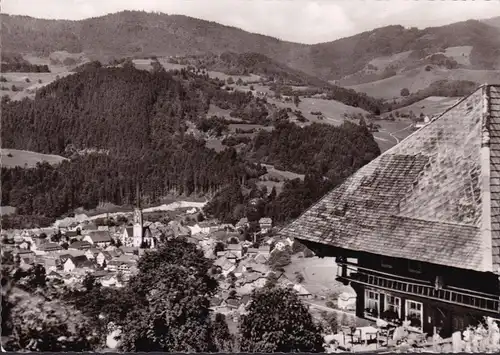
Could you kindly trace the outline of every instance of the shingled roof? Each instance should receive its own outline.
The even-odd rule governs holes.
[[[360,169],[342,184],[327,194],[299,217],[279,232],[282,237],[292,237],[302,241],[399,258],[404,258],[459,268],[500,274],[500,86],[484,85],[473,93],[458,102],[431,122],[402,141]]]

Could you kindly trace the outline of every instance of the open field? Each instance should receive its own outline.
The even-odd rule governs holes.
[[[23,150],[9,149],[1,148],[1,166],[10,168],[15,167],[35,167],[37,163],[46,162],[50,164],[58,164],[65,160],[69,160],[61,156],[38,153],[30,151]]]
[[[448,57],[450,57],[454,59],[460,65],[469,66],[471,65],[470,60],[470,55],[473,47],[471,46],[459,46],[455,47],[447,47],[444,54]]]
[[[483,70],[455,69],[451,70],[439,68],[434,68],[430,71],[425,71],[424,67],[413,69],[408,71],[383,80],[374,81],[369,83],[351,86],[349,88],[365,93],[373,97],[387,99],[401,98],[400,93],[401,89],[408,88],[411,93],[427,88],[431,83],[440,80],[466,80],[475,82],[479,84],[496,82],[500,82],[500,70]]]
[[[432,96],[427,98],[410,105],[393,111],[393,113],[396,111],[407,114],[411,111],[418,116],[422,113],[430,117],[433,115],[437,115],[440,114],[457,102],[461,97],[444,97]]]
[[[65,71],[67,72],[36,73],[28,72],[29,73],[15,72],[9,72],[0,74],[7,80],[0,83],[1,90],[0,93],[1,96],[6,95],[13,100],[21,100],[26,97],[34,97],[36,89],[40,88],[54,81],[59,77],[61,78],[73,73]],[[15,85],[16,91],[11,90]]]
[[[223,109],[213,104],[210,104],[209,109],[207,113],[207,117],[218,116],[218,117],[222,117],[228,120],[239,121],[242,119],[230,117],[230,114],[231,110],[227,109]]]
[[[252,74],[248,76],[228,75],[220,72],[212,71],[208,71],[209,77],[214,78],[218,78],[222,80],[226,80],[231,77],[236,81],[240,78],[246,82],[251,81],[249,82],[260,81],[260,76]],[[158,60],[163,67],[167,70],[179,70],[183,68],[187,67],[187,65],[169,63],[167,58],[159,57]],[[134,59],[133,62],[137,69],[147,70],[151,70],[151,59]]]
[[[235,133],[236,129],[246,130],[255,129],[256,131],[260,130],[271,131],[275,128],[272,126],[265,126],[256,124],[252,124],[242,123],[240,124],[231,124],[230,123],[229,128],[233,133],[234,131]]]
[[[344,122],[343,115],[346,113],[355,113],[368,114],[368,112],[360,108],[349,106],[338,101],[313,98],[302,98],[298,108],[292,103],[286,103],[272,98],[268,98],[268,101],[281,108],[289,108],[293,110],[300,110],[305,118],[309,120],[310,123],[316,122],[336,125],[340,125]],[[325,118],[321,120],[316,116],[310,113],[316,111],[322,112]]]
[[[295,281],[295,272],[301,273],[304,277],[304,281],[302,284],[311,294],[321,296],[326,296],[343,289],[346,286],[335,280],[337,273],[337,266],[333,258],[321,258],[317,257],[307,258],[299,258],[295,256],[292,256],[292,262],[285,267],[285,274],[290,281]]]
[[[15,214],[16,212],[16,208],[11,206],[0,206],[0,215],[6,215]]]
[[[263,175],[266,176],[276,178],[282,180],[289,180],[298,178],[303,180],[305,175],[301,174],[299,174],[288,171],[279,170],[268,164],[260,164],[265,167],[266,167],[267,171],[267,174]]]

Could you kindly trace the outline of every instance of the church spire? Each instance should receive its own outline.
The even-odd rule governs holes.
[[[137,180],[136,187],[136,208],[140,209],[141,208],[140,201],[141,200],[140,191],[139,183]]]

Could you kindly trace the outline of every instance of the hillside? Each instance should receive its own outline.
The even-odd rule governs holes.
[[[273,81],[279,81],[286,85],[325,87],[332,86],[328,82],[289,67],[270,58],[263,54],[247,52],[243,53],[225,52],[219,55],[210,54],[180,57],[170,59],[169,62],[176,64],[186,64],[211,71],[220,72],[230,75],[245,75],[254,74]]]
[[[206,147],[204,139],[214,130],[225,126],[229,123],[221,118],[206,117],[211,106],[228,110],[238,122],[278,127],[290,117],[263,100],[245,92],[222,90],[223,83],[186,70],[168,72],[137,70],[132,65],[121,68],[100,68],[92,65],[83,67],[81,71],[55,81],[38,90],[34,100],[13,101],[2,99],[2,148],[28,150],[48,154],[57,154],[68,159],[55,166],[45,163],[30,169],[2,167],[2,204],[16,207],[24,221],[27,215],[54,218],[65,214],[79,207],[91,210],[103,201],[117,205],[134,204],[137,184],[141,186],[141,195],[145,204],[154,204],[167,194],[211,196],[227,186],[246,186],[251,189],[256,185],[258,178],[266,173],[259,160],[280,164],[300,173],[314,171],[327,173],[333,182],[343,179],[346,173],[362,165],[380,152],[373,138],[366,128],[348,122],[338,127],[311,125],[307,131],[292,123],[283,134],[260,138],[258,147],[253,145],[253,139],[249,138],[241,153],[229,147],[218,152]],[[289,202],[298,198],[297,193],[310,195],[311,184],[304,186],[293,183],[284,188],[284,203],[296,209],[280,218],[300,213],[299,205]],[[305,136],[309,136],[311,145],[306,154],[300,148]],[[234,216],[231,205],[223,204],[221,213],[228,213]],[[350,157],[346,161],[337,159],[331,152],[342,152],[343,156]],[[276,212],[282,210],[279,205],[274,204]],[[269,149],[263,148],[263,143],[271,145]],[[9,223],[15,224],[14,217],[10,217]]]
[[[284,53],[290,53],[305,46],[286,42],[270,37],[249,33],[239,29],[181,15],[172,15],[134,11],[125,11],[104,16],[77,21],[38,19],[26,16],[11,16],[2,14],[3,45],[5,50],[22,53],[37,53],[47,57],[51,52],[64,50],[73,53],[84,52],[94,58],[131,56],[136,55],[155,55],[160,56],[194,54],[204,54],[210,52],[220,53],[224,51],[245,52],[249,51],[258,52],[274,57],[280,56]]]
[[[190,55],[231,52],[239,53],[250,52],[258,53],[296,69],[325,80],[337,80],[362,70],[374,59],[405,52],[412,52],[416,61],[450,47],[471,46],[470,69],[500,69],[500,29],[483,22],[472,20],[439,27],[420,29],[407,29],[402,26],[388,26],[331,42],[309,45],[281,41],[272,37],[249,33],[239,29],[184,16],[132,11],[118,13],[77,21],[35,19],[30,17],[2,15],[2,44],[5,51],[26,54],[36,54],[47,57],[54,51],[67,51],[71,53],[84,53],[92,59],[108,59],[112,57],[134,56],[141,57],[154,55],[159,56]]]

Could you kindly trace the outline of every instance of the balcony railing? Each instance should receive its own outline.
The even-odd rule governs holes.
[[[354,282],[366,285],[373,286],[377,288],[426,298],[485,311],[498,313],[500,310],[500,296],[481,293],[481,295],[474,291],[466,292],[457,291],[445,287],[441,289],[437,289],[432,285],[416,282],[399,280],[386,274],[382,275],[377,271],[350,265],[343,263],[338,263],[337,275],[338,279]]]

